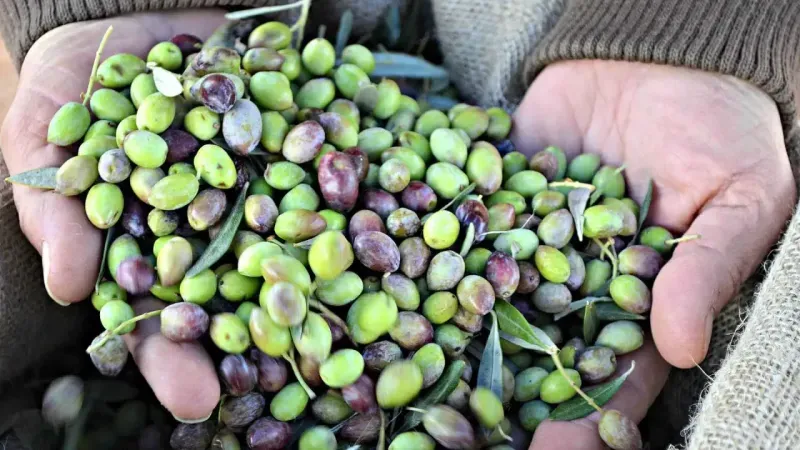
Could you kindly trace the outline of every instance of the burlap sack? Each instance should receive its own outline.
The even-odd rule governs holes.
[[[787,448],[787,442],[797,442],[796,432],[800,423],[800,408],[794,407],[794,400],[800,392],[800,384],[792,377],[800,371],[800,360],[796,351],[800,327],[795,327],[800,309],[795,293],[800,274],[795,262],[799,258],[800,220],[795,219],[756,304],[738,344],[726,362],[721,364],[752,303],[754,287],[760,275],[754,276],[738,296],[722,311],[715,324],[709,356],[698,369],[673,372],[649,419],[644,422],[653,448],[664,448],[686,425],[710,374],[722,367],[695,419],[691,448]],[[455,84],[467,99],[484,106],[498,105],[512,111],[528,88],[521,72],[537,41],[553,25],[562,8],[562,0],[433,0],[431,9],[436,26],[436,36]],[[97,318],[87,304],[63,308],[49,300],[43,287],[39,257],[20,232],[9,186],[2,184],[0,188],[0,380],[9,380],[22,374],[24,370],[46,361],[49,354],[76,340],[91,338],[81,331]],[[360,35],[370,33],[386,8],[395,3],[406,9],[410,2],[401,0],[347,0],[314,3],[312,23],[326,23],[332,30],[343,11],[349,8],[355,12],[354,33]],[[231,3],[224,1],[186,2],[177,0],[180,7]],[[274,2],[247,0],[241,3],[256,6]],[[5,177],[7,172],[0,158],[0,176]],[[157,7],[158,2],[144,2]]]

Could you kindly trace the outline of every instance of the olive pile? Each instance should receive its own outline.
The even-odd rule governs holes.
[[[84,198],[87,218],[99,229],[110,229],[101,274],[92,302],[105,329],[88,350],[94,365],[106,376],[118,375],[129,356],[120,335],[134,331],[137,321],[159,315],[163,335],[176,342],[204,341],[215,359],[225,394],[216,412],[205,423],[179,423],[169,441],[174,450],[231,449],[281,449],[334,449],[343,442],[388,449],[447,449],[527,447],[528,442],[510,442],[514,427],[531,433],[547,417],[559,419],[557,405],[568,403],[573,419],[587,415],[609,399],[579,388],[613,382],[618,358],[643,346],[642,321],[651,306],[650,286],[676,242],[665,228],[640,229],[648,206],[627,198],[622,168],[604,165],[596,155],[584,154],[568,161],[564,152],[552,146],[528,158],[507,140],[512,120],[504,110],[459,104],[445,111],[424,108],[390,79],[371,80],[375,57],[365,46],[349,45],[338,56],[327,39],[312,39],[300,52],[290,47],[290,27],[270,21],[249,33],[246,50],[206,45],[186,34],[154,46],[145,61],[131,54],[113,55],[100,64],[95,78],[103,87],[88,97],[88,106],[75,102],[61,107],[50,124],[48,142],[77,148],[77,154],[52,173],[55,192]],[[603,411],[599,434],[615,450],[642,447],[636,425],[616,411]],[[128,297],[152,295],[169,306],[136,318]]]

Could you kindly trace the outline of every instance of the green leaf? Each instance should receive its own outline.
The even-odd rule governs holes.
[[[396,44],[401,34],[400,12],[399,7],[395,5],[389,8],[384,18],[385,20],[384,24],[386,31],[386,44],[391,47]]]
[[[615,303],[600,303],[595,305],[597,318],[601,321],[635,320],[646,320],[644,316],[626,311],[620,308]]]
[[[469,225],[463,241],[461,250],[460,251],[460,255],[464,258],[466,257],[475,239],[475,227],[473,223],[470,223]]]
[[[245,183],[228,217],[220,230],[219,234],[213,239],[199,259],[186,274],[187,278],[195,276],[215,263],[228,251],[242,220],[244,212],[244,205],[247,194],[249,183]]]
[[[499,398],[503,399],[502,370],[503,357],[500,345],[499,333],[496,314],[490,311],[492,322],[491,329],[483,351],[481,360],[477,376],[477,386],[488,388]]]
[[[112,227],[107,230],[105,242],[102,256],[101,260],[100,269],[96,280],[95,287],[95,291],[97,291],[101,282],[102,282],[105,271],[108,251],[112,242],[114,238],[115,232],[115,227]]]
[[[557,421],[569,421],[579,419],[587,416],[595,411],[592,406],[588,405],[582,397],[577,396],[561,404],[554,410],[550,414],[549,419]],[[586,394],[595,401],[598,406],[604,406],[622,386],[624,382],[633,370],[636,362],[632,362],[629,370],[615,379],[606,383],[590,389],[585,390]]]
[[[592,296],[597,297],[607,297],[609,294],[610,285],[613,279],[609,279],[595,291],[591,293]]]
[[[577,188],[569,192],[568,197],[568,204],[569,210],[573,217],[578,238],[578,240],[582,242],[583,238],[584,212],[586,208],[590,195],[589,189],[583,188]]]
[[[646,193],[642,203],[640,207],[638,221],[637,225],[637,229],[633,237],[627,246],[633,245],[637,242],[640,232],[649,212],[652,200],[653,188],[653,184],[651,179],[648,180]]]
[[[335,48],[337,57],[341,55],[344,48],[349,40],[352,31],[353,15],[352,11],[348,8],[341,16],[337,35]]]
[[[5,179],[6,182],[33,188],[52,190],[56,188],[56,174],[60,168],[50,168],[41,168],[23,172]]]
[[[586,306],[584,310],[583,329],[584,339],[587,345],[592,345],[597,334],[599,326],[599,320],[596,313],[596,304],[593,302],[589,302]]]
[[[422,58],[402,53],[388,52],[374,52],[375,68],[370,75],[373,79],[388,78],[411,78],[415,79],[436,78],[449,78],[447,70],[440,66],[434,65]]]
[[[494,307],[494,311],[496,312],[500,330],[515,338],[517,338],[528,344],[530,349],[549,354],[559,351],[557,347],[547,335],[546,333],[538,328],[531,325],[517,309],[507,301],[496,301]]]
[[[572,313],[580,310],[586,307],[586,305],[590,303],[610,302],[613,300],[609,297],[586,297],[586,298],[570,303],[567,309],[555,315],[554,316],[554,321],[557,321],[563,318]]]
[[[432,405],[443,403],[456,387],[466,366],[464,362],[460,360],[455,360],[446,369],[435,385],[422,394],[415,402],[413,406],[420,409],[424,409]],[[399,428],[397,434],[413,429],[421,423],[422,418],[422,414],[412,411],[406,417],[404,422]]]

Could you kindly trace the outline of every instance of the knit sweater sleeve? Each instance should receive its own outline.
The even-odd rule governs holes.
[[[790,0],[567,0],[566,7],[557,24],[539,45],[527,62],[524,76],[529,82],[548,64],[562,60],[589,59],[622,60],[682,66],[734,76],[750,82],[770,95],[778,105],[787,143],[796,139],[797,108],[795,104],[795,89],[800,86],[800,1]]]

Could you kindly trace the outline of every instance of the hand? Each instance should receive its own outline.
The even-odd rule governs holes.
[[[179,33],[191,33],[205,39],[225,20],[221,11],[198,10],[186,12],[138,14],[97,21],[70,24],[53,30],[39,39],[27,54],[20,75],[18,90],[0,134],[0,145],[11,175],[41,167],[56,167],[73,155],[66,149],[47,144],[46,139],[49,121],[60,106],[69,101],[78,101],[86,89],[98,44],[109,26],[113,24],[114,30],[103,53],[104,58],[116,53],[127,52],[145,57],[152,46]],[[86,218],[81,200],[77,197],[65,197],[56,193],[14,186],[14,197],[22,229],[30,242],[42,254],[45,285],[50,296],[62,305],[83,301],[91,295],[98,272],[103,237]],[[200,419],[210,415],[219,400],[220,388],[212,361],[199,344],[175,344],[159,333],[158,318],[139,323],[136,331],[125,337],[134,359],[158,398],[172,414],[185,419]],[[158,301],[147,299],[133,305],[137,313],[162,307]]]
[[[653,340],[632,355],[621,358],[618,365],[621,372],[630,368],[630,359],[636,360],[636,370],[608,407],[620,410],[637,422],[641,420],[666,381],[670,365],[686,369],[700,363],[706,356],[715,316],[759,265],[777,239],[796,202],[795,187],[776,105],[763,91],[736,78],[681,68],[650,64],[598,61],[571,61],[550,65],[535,80],[516,113],[514,139],[518,150],[532,154],[550,145],[560,146],[571,158],[582,152],[599,153],[604,163],[627,166],[624,172],[631,197],[640,203],[644,198],[648,177],[653,179],[654,193],[648,223],[666,227],[678,236],[684,233],[702,235],[699,240],[679,244],[654,283],[650,321]],[[598,413],[574,422],[545,422],[537,429],[530,449],[605,449],[597,434]]]

